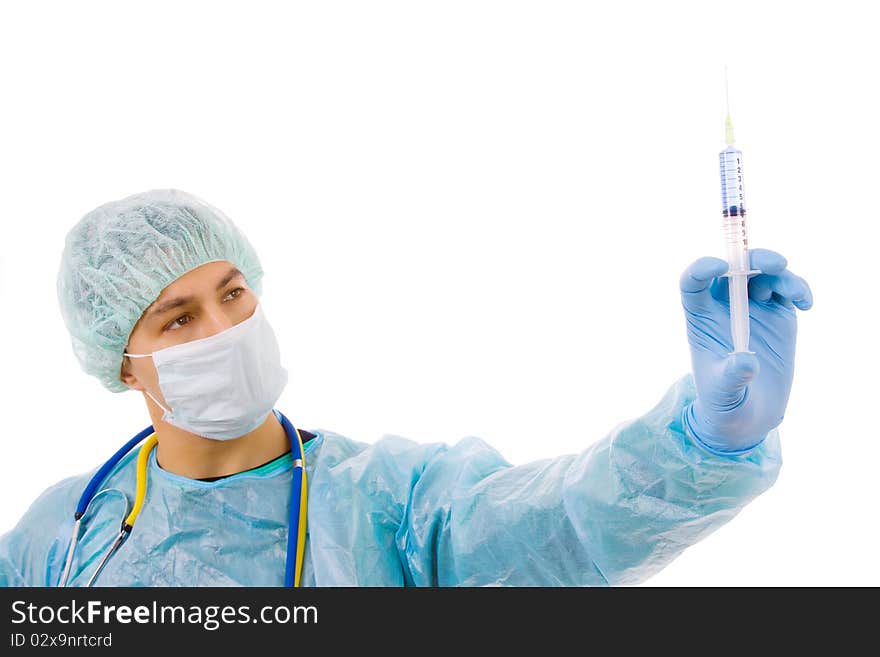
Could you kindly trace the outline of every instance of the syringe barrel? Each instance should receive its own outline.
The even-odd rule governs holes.
[[[745,271],[749,270],[748,241],[746,225],[746,210],[744,196],[744,185],[742,152],[728,145],[729,147],[719,154],[720,165],[722,206],[722,230],[727,258],[730,265],[730,271]]]
[[[721,181],[722,209],[724,216],[745,215],[743,164],[742,151],[729,146],[723,151],[719,153]]]
[[[722,219],[722,232],[726,257],[730,267],[729,272],[749,271],[748,237],[744,216],[731,217],[729,216]]]
[[[751,269],[747,234],[742,152],[729,146],[719,154],[720,164],[722,200],[722,234],[729,268],[728,273],[731,336],[735,352],[749,351],[750,323],[748,291],[748,274]]]

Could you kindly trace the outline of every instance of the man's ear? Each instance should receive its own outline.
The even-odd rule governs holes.
[[[131,390],[143,391],[144,389],[143,385],[139,382],[136,376],[130,372],[130,361],[127,357],[123,356],[122,364],[120,370],[120,378]]]

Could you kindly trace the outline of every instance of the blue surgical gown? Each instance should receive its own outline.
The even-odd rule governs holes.
[[[469,436],[453,444],[417,442],[389,434],[373,443],[356,441],[328,430],[311,430],[317,435],[304,448],[308,481],[308,528],[302,577],[303,586],[535,586],[623,585],[640,583],[727,521],[776,480],[781,463],[778,432],[774,429],[760,446],[743,456],[719,456],[703,450],[683,431],[682,408],[695,397],[691,374],[679,379],[649,413],[620,425],[580,452],[513,466],[483,440]],[[261,468],[210,482],[192,480],[160,469],[152,451],[146,500],[132,534],[95,581],[98,586],[283,586],[291,481],[290,454]],[[93,471],[61,481],[42,493],[12,530],[0,537],[0,584],[10,586],[56,586],[60,578],[73,525],[73,510]],[[119,463],[86,513],[68,584],[84,586],[115,537],[135,490],[136,449]]]

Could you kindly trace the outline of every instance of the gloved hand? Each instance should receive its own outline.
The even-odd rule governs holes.
[[[682,275],[680,285],[697,396],[683,413],[686,430],[708,450],[717,454],[733,455],[746,453],[761,443],[768,432],[782,422],[789,397],[793,377],[797,322],[795,309],[808,310],[812,305],[812,294],[806,281],[786,269],[787,260],[777,252],[754,248],[750,253],[751,268],[763,272],[749,277],[750,331],[749,349],[756,354],[740,353],[729,355],[733,350],[730,322],[728,277],[721,277],[728,269],[728,262],[719,258],[703,257],[693,263]]]

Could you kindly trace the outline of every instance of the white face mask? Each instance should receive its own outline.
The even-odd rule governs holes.
[[[164,410],[163,421],[197,435],[216,440],[229,440],[243,436],[260,426],[272,410],[288,380],[288,371],[281,366],[277,340],[258,303],[252,316],[236,325],[212,336],[161,349],[150,354],[125,354],[131,357],[152,357],[158,374],[159,387],[170,409],[166,409],[150,392],[145,392]]]

